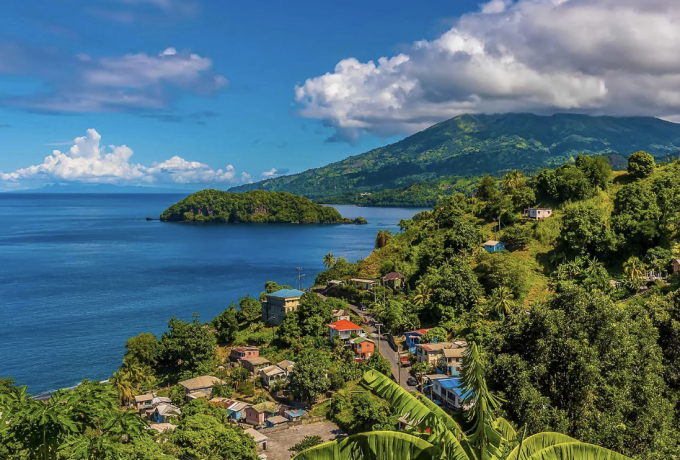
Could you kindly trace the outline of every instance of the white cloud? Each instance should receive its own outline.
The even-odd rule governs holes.
[[[494,0],[482,5],[480,11],[462,16],[450,30],[434,40],[414,42],[409,50],[401,54],[363,63],[353,58],[341,60],[332,72],[309,79],[295,88],[296,99],[302,106],[301,115],[322,120],[336,129],[338,137],[351,140],[363,133],[390,135],[415,132],[432,124],[463,113],[480,112],[537,111],[541,112],[572,111],[596,113],[653,115],[671,117],[680,115],[680,61],[676,58],[680,45],[680,3],[675,0],[542,0]]]
[[[261,176],[266,177],[271,177],[276,175],[277,174],[277,170],[276,168],[272,168],[272,169],[268,171],[262,172]]]
[[[0,48],[0,62],[4,56],[12,59],[6,70],[0,63],[0,72],[42,77],[50,91],[19,96],[3,98],[0,102],[7,105],[48,112],[109,112],[128,111],[140,113],[144,110],[157,111],[167,110],[183,92],[208,97],[228,85],[228,79],[213,71],[212,59],[187,51],[179,51],[170,46],[157,54],[140,53],[97,58],[82,54],[71,57],[50,56],[46,60],[45,53],[23,48]]]
[[[94,129],[88,129],[86,135],[75,139],[70,149],[65,152],[54,150],[51,155],[46,157],[42,163],[6,173],[0,171],[0,180],[6,188],[17,188],[17,185],[55,182],[53,181],[122,184],[201,184],[234,183],[249,181],[251,176],[244,172],[238,177],[233,166],[229,165],[222,169],[212,169],[209,165],[175,156],[162,162],[157,162],[148,167],[130,161],[134,151],[125,145],[118,146],[112,145],[106,146],[101,145],[101,135]]]

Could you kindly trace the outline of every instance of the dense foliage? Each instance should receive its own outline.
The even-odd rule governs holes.
[[[496,174],[515,169],[531,171],[546,167],[553,167],[570,161],[579,154],[598,156],[607,155],[619,160],[637,150],[646,150],[659,159],[677,155],[680,135],[680,125],[652,118],[633,117],[627,118],[599,117],[571,114],[559,114],[547,117],[528,114],[503,114],[499,115],[462,115],[431,127],[395,143],[319,168],[292,175],[235,187],[235,191],[257,190],[284,191],[318,199],[375,192],[387,189],[402,189],[410,185],[446,176]],[[417,186],[411,193],[404,190],[391,192],[389,197],[401,201],[400,194],[412,195],[404,204],[423,205],[425,200],[431,205],[430,196],[440,194],[433,185],[421,192]],[[358,203],[375,204],[387,202],[380,193],[376,197],[358,196]]]
[[[235,223],[242,222],[289,223],[366,223],[363,219],[352,220],[343,218],[338,211],[331,207],[327,207],[316,204],[303,197],[283,192],[276,192],[254,191],[246,193],[234,193],[210,189],[197,192],[171,206],[160,215],[162,221],[223,222]]]

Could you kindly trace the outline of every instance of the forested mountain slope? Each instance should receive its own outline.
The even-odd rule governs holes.
[[[534,171],[544,167],[557,166],[572,160],[579,154],[611,156],[612,162],[625,164],[625,158],[635,151],[646,150],[658,159],[677,155],[680,145],[680,125],[649,117],[596,117],[574,114],[558,114],[551,116],[541,116],[530,114],[501,114],[497,115],[463,115],[438,124],[395,143],[320,168],[237,187],[230,190],[239,192],[258,189],[290,192],[314,199],[333,197],[348,193],[369,192],[404,187],[414,183],[439,177],[491,174],[514,169]]]

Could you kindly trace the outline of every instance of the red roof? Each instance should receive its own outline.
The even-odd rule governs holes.
[[[416,333],[420,334],[421,336],[426,334],[426,333],[432,329],[433,328],[423,328],[425,329],[420,329],[406,332],[405,334]]]
[[[338,331],[357,330],[361,330],[363,329],[359,326],[347,320],[340,320],[329,325],[329,327]]]

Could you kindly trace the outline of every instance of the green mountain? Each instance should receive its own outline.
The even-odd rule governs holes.
[[[362,217],[354,220],[343,218],[336,209],[315,204],[303,197],[283,192],[255,191],[244,193],[234,193],[209,189],[191,194],[186,198],[172,205],[161,214],[160,220],[176,222],[227,222],[231,223],[244,222],[281,223],[367,223]]]
[[[578,154],[609,155],[614,165],[625,163],[625,157],[638,150],[646,150],[659,159],[677,155],[680,147],[680,125],[650,117],[596,117],[574,114],[558,114],[550,116],[541,116],[530,114],[501,114],[497,115],[463,115],[438,124],[395,143],[319,168],[288,176],[280,177],[229,189],[238,192],[260,189],[275,191],[285,191],[315,199],[326,199],[343,195],[403,188],[418,182],[429,181],[446,176],[469,176],[518,169],[531,172],[544,167],[557,166],[570,161]]]

